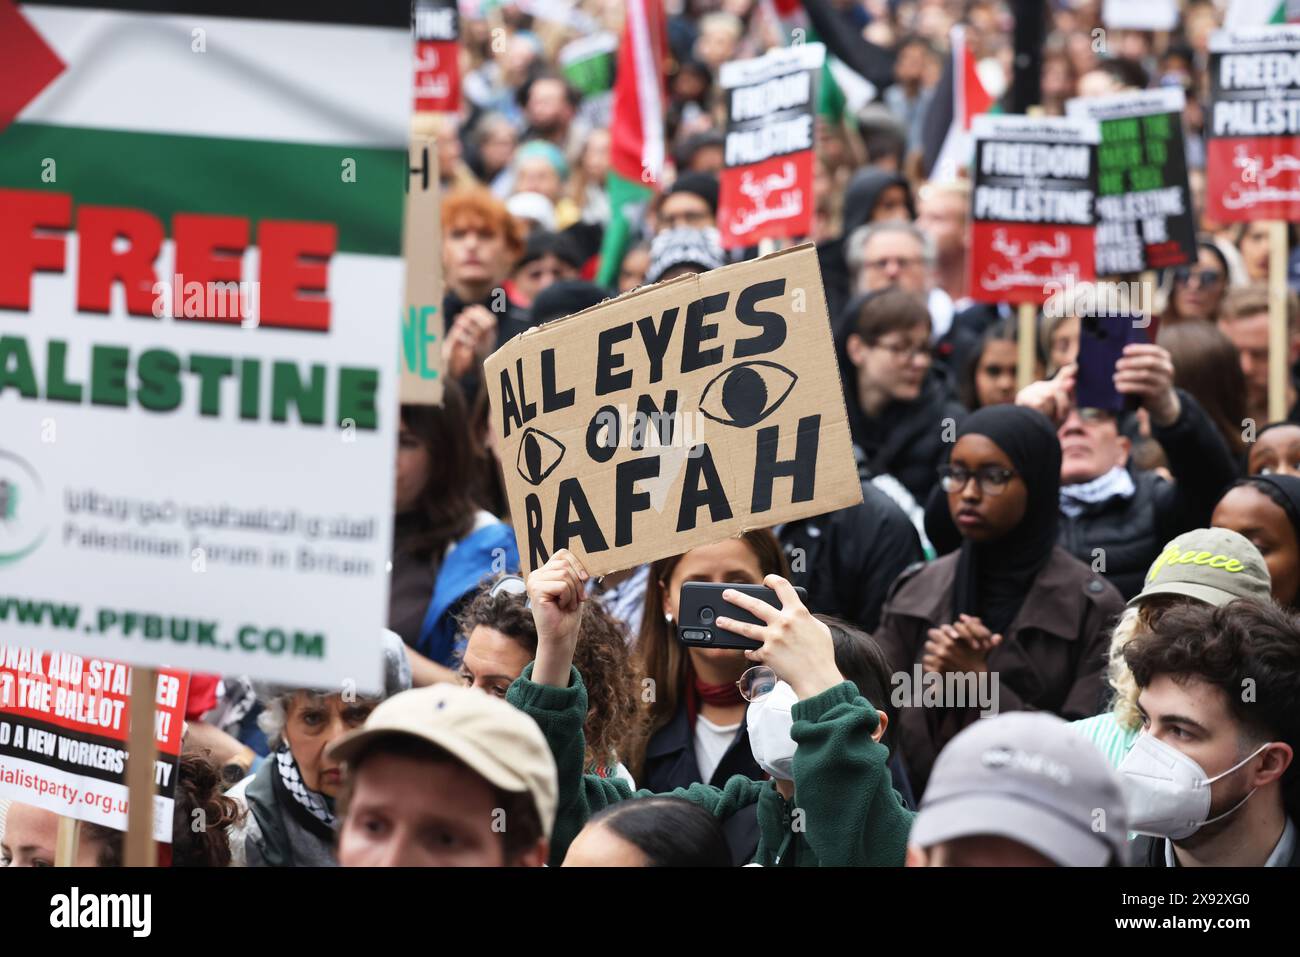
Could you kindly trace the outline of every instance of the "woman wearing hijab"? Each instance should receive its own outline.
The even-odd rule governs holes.
[[[1215,527],[1231,529],[1248,539],[1263,556],[1271,578],[1271,590],[1274,601],[1293,610],[1300,609],[1300,478],[1291,475],[1270,474],[1254,476],[1240,480],[1227,491],[1214,510],[1211,523]]]
[[[1061,450],[1048,418],[1027,407],[1002,405],[980,409],[963,422],[948,463],[939,470],[951,517],[962,538],[958,551],[899,576],[884,609],[877,637],[895,673],[908,676],[910,693],[898,702],[902,754],[917,793],[922,794],[935,758],[946,742],[983,713],[1042,709],[1070,719],[1095,714],[1102,706],[1107,629],[1124,605],[1117,590],[1056,544]]]

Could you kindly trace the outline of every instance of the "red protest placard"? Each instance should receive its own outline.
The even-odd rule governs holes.
[[[720,72],[720,84],[727,90],[728,118],[724,152],[726,165],[720,177],[718,224],[724,249],[750,247],[767,238],[802,238],[812,233],[814,136],[813,103],[816,75],[826,57],[822,44],[804,44],[770,51],[762,57],[724,64]]]
[[[976,146],[972,198],[971,295],[976,301],[1042,304],[1068,277],[1086,282],[1095,279],[1095,208],[1099,130],[1095,120],[985,115],[976,116],[972,128]]]
[[[1207,178],[1206,201],[1208,217],[1219,222],[1300,219],[1300,27],[1280,26],[1218,31],[1211,38],[1209,60],[1211,103],[1207,126]]]
[[[459,14],[454,2],[450,4],[420,0],[414,8],[414,25],[416,41],[414,87],[416,112],[458,112],[461,102],[459,52]]]
[[[132,668],[117,662],[64,653],[0,646],[0,796],[70,817],[126,831],[128,800],[126,772]],[[171,843],[173,796],[182,740],[189,674],[159,669],[155,689],[155,735],[158,751],[155,767],[154,840]]]

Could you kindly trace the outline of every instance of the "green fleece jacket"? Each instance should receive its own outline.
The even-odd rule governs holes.
[[[753,862],[768,866],[903,866],[912,816],[894,790],[887,765],[888,749],[870,737],[878,725],[878,713],[850,682],[845,682],[794,705],[792,735],[797,747],[793,764],[795,806],[785,801],[771,781],[755,781],[737,774],[721,788],[699,783],[669,793],[697,804],[722,820],[756,802],[760,837]],[[560,688],[533,683],[531,663],[509,689],[506,700],[535,719],[546,737],[557,763],[559,792],[550,863],[558,866],[574,838],[592,815],[615,802],[655,794],[647,790],[633,792],[624,781],[584,773],[584,722],[588,709],[586,689],[576,668],[571,668],[570,687]]]

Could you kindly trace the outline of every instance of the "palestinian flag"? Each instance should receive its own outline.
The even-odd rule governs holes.
[[[923,160],[922,173],[928,180],[949,181],[959,178],[959,171],[970,164],[973,146],[970,133],[971,121],[975,115],[993,111],[994,99],[987,91],[979,78],[975,60],[965,39],[964,26],[953,26],[950,37],[951,51],[942,76],[924,119],[922,131]]]
[[[603,241],[597,283],[606,286],[615,286],[622,258],[631,238],[632,223],[642,217],[646,205],[661,184],[665,152],[664,120],[666,97],[664,66],[667,59],[666,23],[661,0],[629,0],[619,49],[611,119],[611,167],[608,180],[611,215]]]
[[[1272,25],[1283,25],[1300,21],[1300,3],[1295,0],[1231,0],[1223,24],[1225,29]]]

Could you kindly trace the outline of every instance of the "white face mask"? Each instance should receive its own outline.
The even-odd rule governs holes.
[[[1254,789],[1229,810],[1211,819],[1207,819],[1211,804],[1211,784],[1240,768],[1270,745],[1265,744],[1239,763],[1212,778],[1191,758],[1148,733],[1142,733],[1118,768],[1123,783],[1129,811],[1129,829],[1138,833],[1178,840],[1188,837],[1205,825],[1222,819],[1238,810],[1254,794]]]
[[[778,681],[771,692],[749,705],[746,714],[747,731],[754,760],[762,769],[777,779],[793,781],[792,767],[796,745],[791,736],[792,720],[791,708],[799,699],[790,685],[783,681]]]

